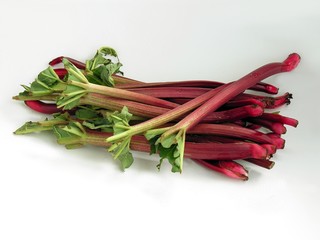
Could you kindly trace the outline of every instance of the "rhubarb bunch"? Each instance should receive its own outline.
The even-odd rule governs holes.
[[[52,131],[60,144],[65,145],[67,149],[73,149],[89,144],[107,148],[113,157],[119,160],[123,170],[130,167],[135,162],[131,150],[159,154],[159,162],[156,166],[159,170],[166,158],[172,167],[172,172],[182,172],[184,159],[190,159],[211,170],[219,172],[230,177],[244,180],[248,180],[248,172],[239,160],[269,169],[273,168],[274,162],[270,160],[278,150],[284,148],[285,141],[282,136],[287,132],[286,126],[298,127],[298,120],[280,114],[274,110],[290,103],[293,94],[288,93],[277,95],[279,90],[275,85],[260,82],[273,75],[291,71],[297,67],[301,57],[295,53],[289,55],[284,61],[267,64],[234,81],[227,83],[209,80],[198,80],[149,83],[123,77],[117,51],[108,47],[101,47],[92,59],[82,62],[69,57],[60,56],[49,62],[49,67],[38,74],[37,78],[28,86],[22,85],[25,90],[12,98],[23,101],[28,107],[40,113],[52,115],[51,117],[37,122],[27,122],[15,131],[15,135],[43,131]],[[64,68],[57,68],[57,64],[62,64]]]

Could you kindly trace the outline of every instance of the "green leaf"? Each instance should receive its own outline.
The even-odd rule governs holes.
[[[108,64],[112,61],[110,59],[106,59],[103,54],[101,54],[98,50],[93,59],[89,60],[86,61],[86,69],[88,70],[92,70],[96,68],[102,64],[102,65],[104,64]]]
[[[130,167],[132,164],[134,160],[131,152],[130,151],[130,138],[128,138],[123,141],[119,143],[114,144],[107,150],[110,152],[111,152],[114,159],[118,159],[120,161],[122,169],[125,170],[125,169]]]
[[[62,92],[60,97],[57,101],[57,104],[59,108],[63,107],[64,110],[68,110],[72,109],[80,104],[80,98],[86,95],[87,93],[87,91],[80,87],[72,85],[67,85],[67,86],[63,92]]]
[[[107,47],[104,47],[100,48],[92,59],[86,61],[86,71],[90,82],[97,83],[95,82],[100,82],[101,85],[105,85],[111,87],[115,86],[114,85],[114,81],[112,77],[112,75],[118,73],[122,73],[120,69],[122,65],[119,61],[116,51],[114,49]],[[111,57],[116,58],[116,62],[112,61],[113,60],[108,57]],[[101,81],[97,80],[100,79]]]
[[[84,145],[86,137],[86,133],[84,129],[80,123],[78,122],[71,122],[66,126],[55,126],[53,127],[53,131],[55,135],[57,138],[57,142],[62,145],[64,145],[69,149],[73,148],[76,146],[78,147]]]
[[[43,96],[51,94],[53,91],[50,87],[42,83],[36,79],[35,81],[31,83],[30,90],[31,95],[34,96]]]
[[[39,73],[38,78],[38,80],[45,84],[46,85],[50,87],[54,86],[56,83],[60,81],[59,77],[58,76],[55,72],[51,66],[48,67],[48,68]]]
[[[128,137],[123,140],[119,142],[113,143],[111,147],[107,150],[112,153],[112,156],[116,159],[120,160],[122,168],[123,169],[130,167],[134,160],[131,152],[130,151],[130,147],[131,137]],[[128,107],[123,107],[122,111],[120,113],[117,111],[107,116],[107,118],[113,125],[113,130],[114,134],[122,133],[130,128],[129,122],[132,116],[129,112],[127,108]]]
[[[176,157],[176,152],[177,144],[174,144],[167,148],[163,147],[162,145],[158,143],[159,137],[160,136],[156,136],[155,138],[149,139],[149,141],[151,148],[151,153],[159,153],[160,159],[159,164],[155,167],[157,167],[159,171],[164,160],[167,159],[169,163],[170,163],[172,167],[171,171],[174,172],[181,172],[180,166],[176,163],[177,155]]]
[[[76,111],[75,114],[76,117],[81,120],[90,120],[100,118],[100,116],[94,109],[85,107],[82,107]]]
[[[89,71],[86,72],[86,77],[90,83],[96,84],[99,85],[105,85],[101,79],[93,74],[93,72]]]
[[[22,126],[15,131],[14,134],[20,135],[25,134],[36,132],[51,130],[52,130],[52,126],[43,126],[38,122],[34,122],[31,121],[27,122]]]
[[[24,91],[30,92],[31,90],[31,88],[30,87],[25,85],[20,85],[26,90]]]
[[[113,48],[104,46],[105,47],[102,47],[97,51],[107,56],[108,55],[115,57],[118,57],[117,53]]]
[[[84,126],[90,129],[95,130],[99,129],[104,132],[113,132],[113,124],[108,121],[108,119],[104,118],[99,118],[97,119],[91,120],[87,120],[82,123],[83,125]]]
[[[181,130],[178,134],[172,134],[164,138],[165,137],[159,136],[164,132],[170,128],[163,128],[161,129],[156,129],[147,131],[145,135],[149,141],[151,148],[151,153],[159,153],[160,159],[160,163],[156,166],[159,170],[164,159],[167,159],[172,166],[171,172],[182,172],[184,153],[185,140],[186,132],[185,130]]]
[[[33,122],[31,121],[27,122],[22,126],[15,131],[14,134],[20,135],[25,134],[36,132],[38,132],[52,130],[54,126],[60,125],[64,125],[68,124],[69,120],[69,114],[67,113],[60,114],[62,113],[58,114],[55,114],[53,119],[48,120],[47,118],[45,121]]]
[[[113,113],[107,116],[108,120],[115,126],[113,126],[114,134],[116,134],[121,133],[129,129],[130,127],[129,123],[132,117],[132,116],[131,112],[130,114],[127,107],[123,107],[121,112],[116,111]]]
[[[62,61],[65,67],[68,72],[68,73],[67,77],[68,81],[74,81],[84,83],[89,83],[89,82],[81,71],[80,69],[79,69],[75,66],[68,60],[65,58],[64,57]]]
[[[86,135],[86,132],[82,125],[80,124],[82,123],[76,122],[70,122],[69,125],[66,126],[62,128],[65,132],[67,132],[76,136],[83,137],[87,136]]]

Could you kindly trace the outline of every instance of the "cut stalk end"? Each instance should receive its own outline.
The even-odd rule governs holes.
[[[300,55],[296,53],[292,53],[292,55],[291,53],[285,61],[284,59],[282,70],[286,72],[290,72],[291,71],[297,67],[301,59]]]

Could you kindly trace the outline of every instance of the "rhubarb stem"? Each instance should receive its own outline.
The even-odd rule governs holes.
[[[216,110],[226,102],[233,98],[258,82],[276,73],[291,71],[296,67],[299,62],[300,58],[298,54],[290,54],[287,59],[280,63],[271,63],[263,66],[243,77],[237,81],[233,82],[220,91],[209,100],[177,124],[171,129],[162,135],[163,139],[174,133],[179,131],[181,129],[186,129],[187,132],[191,128],[196,125],[205,117],[211,112]]]

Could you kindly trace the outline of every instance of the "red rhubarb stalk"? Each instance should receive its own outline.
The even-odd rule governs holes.
[[[297,127],[298,123],[299,123],[298,120],[281,115],[277,113],[263,113],[259,118],[275,122],[278,122],[287,125],[295,127]]]
[[[248,181],[248,171],[241,165],[240,164],[233,161],[209,161],[201,159],[191,159],[194,161],[205,167],[214,171],[219,172],[229,177],[246,181],[247,179]]]
[[[120,155],[123,149],[128,149],[128,147],[117,148],[116,146],[121,142],[122,146],[128,145],[132,136],[160,126],[175,119],[180,116],[202,105],[181,121],[164,133],[161,137],[160,141],[164,148],[171,147],[171,145],[175,143],[179,149],[179,161],[175,161],[173,169],[181,172],[184,152],[184,142],[186,131],[196,125],[211,112],[215,111],[219,107],[231,99],[262,80],[276,73],[291,71],[298,65],[300,58],[298,54],[291,54],[284,62],[278,63],[272,63],[261,67],[242,78],[237,81],[227,84],[212,90],[190,101],[171,110],[164,114],[129,128],[127,130],[108,138],[108,142],[116,143],[113,148],[115,158]],[[147,133],[147,138],[150,139],[156,137],[160,132],[155,132]]]
[[[196,125],[211,112],[216,110],[228,101],[260,81],[272,75],[276,72],[285,72],[293,70],[298,64],[300,60],[299,54],[291,54],[284,62],[280,63],[273,63],[263,66],[242,78],[228,85],[224,89],[220,91],[203,104],[203,105],[195,110],[182,120],[174,126],[169,129],[163,133],[157,142],[157,144],[161,144],[165,148],[170,148],[173,144],[177,144],[176,147],[179,154],[175,154],[178,156],[176,161],[173,163],[175,164],[174,169],[181,172],[182,168],[183,159],[184,153],[184,144],[186,132]]]
[[[225,83],[207,80],[191,80],[187,81],[182,81],[162,82],[146,83],[142,82],[134,84],[124,84],[117,87],[125,89],[130,88],[128,89],[136,88],[134,89],[140,88],[144,88],[165,87],[190,87],[211,88],[215,88],[224,85]],[[278,92],[278,88],[270,84],[264,83],[257,83],[257,84],[251,87],[250,90],[252,90],[269,93],[270,94],[277,94]],[[279,72],[275,72],[274,74],[278,73]]]
[[[56,104],[49,103],[45,103],[41,101],[35,100],[29,100],[25,101],[25,103],[28,107],[40,113],[48,114],[52,114],[56,113],[61,112],[61,109],[57,108]]]

